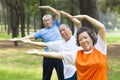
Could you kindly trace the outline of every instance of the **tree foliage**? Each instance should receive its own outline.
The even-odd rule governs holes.
[[[29,29],[32,28],[33,28],[35,32],[37,28],[43,28],[42,20],[42,16],[47,13],[53,14],[46,10],[40,9],[37,7],[40,5],[47,5],[56,8],[56,9],[65,11],[72,15],[85,14],[86,14],[99,20],[99,15],[98,8],[100,9],[101,13],[104,12],[104,18],[103,16],[101,17],[100,15],[101,20],[108,26],[109,22],[115,23],[116,19],[115,21],[115,16],[112,17],[113,21],[110,21],[110,19],[108,19],[109,12],[116,12],[120,13],[120,0],[0,0],[0,3],[2,3],[6,4],[4,8],[8,9],[4,13],[4,17],[6,17],[7,21],[7,25],[11,27],[8,27],[9,31],[11,28],[13,36],[11,37],[17,37],[19,33],[19,31],[21,31],[21,35],[22,37],[25,36],[25,30],[27,30],[28,35],[29,33]],[[72,22],[68,19],[66,17],[62,16],[61,22],[68,23],[70,26],[73,26]],[[84,23],[83,21],[83,24],[87,24],[86,22]],[[74,30],[73,27],[71,27],[72,29],[73,30]],[[5,24],[6,26],[6,22],[4,22]],[[109,14],[112,15],[114,14]],[[99,5],[99,7],[97,6]],[[99,1],[99,4],[98,3]]]
[[[108,11],[114,11],[119,13],[120,15],[120,0],[99,0],[99,4],[101,4],[99,6],[104,13]]]

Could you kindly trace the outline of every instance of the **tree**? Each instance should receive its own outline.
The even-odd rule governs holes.
[[[7,25],[6,27],[7,22],[6,11],[6,4],[4,0],[1,0],[2,6],[3,18],[4,20],[5,30],[7,30]]]
[[[10,0],[12,1],[8,0],[5,0],[6,4],[8,7],[7,8],[10,14],[9,13],[10,18],[9,16],[10,20],[9,18],[10,22],[10,26],[12,31],[12,38],[17,37],[19,33],[19,24],[21,24],[21,29],[22,37],[25,36],[25,30],[24,32],[25,26],[25,20],[24,7],[24,3],[23,5],[24,1],[23,3],[24,0]],[[16,47],[18,45],[16,41],[15,44]],[[19,23],[20,22],[22,23]]]
[[[45,11],[41,11],[40,9],[41,15],[41,24],[42,28],[41,26],[42,29],[44,25],[43,26],[43,22],[42,18],[46,12]],[[40,0],[39,6],[45,5],[46,1],[44,0]]]
[[[120,0],[101,0],[99,1],[100,7],[100,8],[105,14],[108,10],[112,12],[113,11],[120,13]]]
[[[80,10],[80,14],[85,15],[83,14],[88,15],[98,20],[99,20],[98,5],[97,7],[98,0],[79,0]],[[96,33],[97,31],[98,30],[94,28],[96,27],[93,27],[90,23],[85,20],[83,20],[82,23],[83,26],[88,26],[90,28],[95,29]]]

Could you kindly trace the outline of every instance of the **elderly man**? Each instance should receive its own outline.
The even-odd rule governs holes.
[[[44,15],[42,19],[43,19],[43,23],[45,28],[41,29],[37,32],[33,34],[26,36],[20,39],[23,40],[24,40],[32,38],[38,39],[40,38],[45,42],[51,42],[55,41],[60,40],[62,39],[60,34],[59,32],[59,28],[58,30],[60,23],[60,12],[59,12],[55,9],[49,6],[39,6],[39,8],[46,9],[48,9],[52,11],[56,16],[55,20],[53,20],[52,16],[50,14]],[[62,60],[49,58],[44,57],[43,60],[43,79],[41,80],[49,80],[51,79],[51,75],[54,68],[55,68],[58,76],[58,80],[63,80],[64,78],[63,69],[63,65]],[[46,46],[45,51],[49,51],[49,50]]]
[[[78,49],[82,49],[82,48],[77,46],[76,43],[76,39],[77,31],[80,27],[80,21],[78,19],[74,18],[69,14],[63,11],[59,11],[62,12],[60,13],[67,17],[74,23],[75,27],[74,35],[71,34],[72,31],[71,30],[68,24],[61,24],[59,30],[61,34],[61,36],[62,36],[64,40],[60,40],[52,42],[45,43],[43,42],[32,42],[29,40],[23,40],[23,42],[32,44],[37,45],[38,45],[45,47],[49,47],[47,48],[51,51],[58,52],[71,51],[69,52],[80,50]],[[75,66],[66,64],[64,63],[64,78],[65,76],[64,80],[77,80],[76,74],[76,70]],[[35,53],[34,50],[31,52]],[[58,53],[57,57],[59,55]],[[55,56],[54,53],[53,55]],[[64,62],[64,60],[62,61]]]

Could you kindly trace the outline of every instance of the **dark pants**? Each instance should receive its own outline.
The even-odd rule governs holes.
[[[77,74],[75,73],[72,77],[65,79],[63,80],[77,80]]]
[[[57,71],[58,80],[64,80],[64,75],[63,68],[63,64],[62,60],[50,58],[45,58],[44,56],[43,61],[43,79],[41,80],[50,80],[51,78],[52,72],[55,67],[56,73]]]

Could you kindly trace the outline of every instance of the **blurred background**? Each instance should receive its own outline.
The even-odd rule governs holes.
[[[38,6],[47,5],[56,8],[56,9],[65,11],[70,14],[73,15],[83,14],[88,15],[98,20],[99,20],[106,26],[107,40],[108,52],[107,50],[108,56],[108,80],[120,80],[120,30],[120,0],[0,0],[0,80],[41,80],[42,76],[42,57],[40,56],[26,55],[24,54],[27,49],[31,49],[36,48],[42,50],[44,49],[42,48],[37,46],[33,46],[19,42],[10,42],[9,39],[16,37],[22,37],[33,33],[44,27],[42,23],[42,16],[48,13],[54,15],[48,10],[43,9],[39,9]],[[61,23],[68,23],[71,27],[72,31],[74,31],[73,24],[70,20],[63,16],[62,15]],[[93,29],[97,32],[97,30],[90,24],[86,21],[81,22],[83,26],[88,26]],[[57,80],[57,76],[55,71],[53,71],[52,79],[50,80]]]

